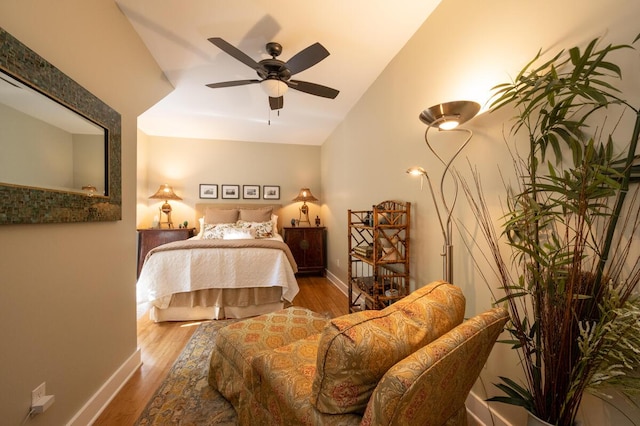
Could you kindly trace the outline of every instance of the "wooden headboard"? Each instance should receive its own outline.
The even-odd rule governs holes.
[[[268,207],[273,207],[273,214],[278,215],[278,228],[280,232],[283,227],[283,222],[282,214],[280,214],[281,204],[261,203],[195,203],[195,210],[196,213],[195,220],[196,227],[199,228],[199,218],[203,217],[207,208],[212,207],[222,209],[231,209],[235,208],[250,209],[254,209]]]

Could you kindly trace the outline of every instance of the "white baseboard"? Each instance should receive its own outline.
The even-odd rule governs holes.
[[[465,403],[469,417],[469,426],[514,426],[505,419],[484,401],[485,400],[471,391],[468,396]]]
[[[93,424],[98,417],[120,390],[128,380],[137,370],[142,365],[141,358],[141,352],[139,347],[99,389],[67,424],[67,426],[84,426]]]
[[[335,275],[328,270],[326,270],[326,278],[331,282],[346,296],[348,292],[348,286],[343,282]]]

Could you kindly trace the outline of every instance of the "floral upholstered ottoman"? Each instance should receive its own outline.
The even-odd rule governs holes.
[[[257,354],[263,351],[277,348],[321,332],[329,321],[324,316],[304,308],[292,307],[286,309],[233,323],[221,329],[216,337],[215,345],[211,355],[208,381],[210,385],[216,389],[237,408],[241,393],[246,392],[244,379],[251,374],[251,360]]]

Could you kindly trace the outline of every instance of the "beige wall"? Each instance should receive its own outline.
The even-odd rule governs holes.
[[[162,183],[169,183],[183,200],[169,202],[172,206],[172,219],[175,226],[185,220],[195,227],[195,203],[205,202],[218,203],[232,203],[275,202],[283,205],[282,224],[288,224],[291,218],[299,218],[297,209],[301,204],[290,201],[298,194],[301,187],[309,187],[320,202],[310,204],[310,216],[320,213],[321,196],[320,191],[320,146],[290,145],[254,142],[207,140],[148,136],[141,133],[139,140],[144,141],[144,147],[139,147],[139,152],[145,151],[138,162],[139,189],[138,200],[138,226],[142,228],[151,226],[153,219],[162,203],[160,200],[149,200],[148,196],[154,193]],[[280,185],[280,200],[275,201],[255,200],[236,200],[220,199],[221,184],[239,185],[242,195],[242,185],[260,185],[262,192],[262,185]],[[218,184],[218,199],[212,200],[199,199],[199,184]],[[146,186],[140,184],[144,179]]]
[[[436,182],[444,169],[426,148],[423,138],[425,127],[417,118],[421,110],[441,102],[468,99],[486,103],[491,87],[506,80],[517,72],[543,47],[554,53],[561,48],[584,43],[598,36],[606,36],[606,42],[631,42],[638,31],[637,18],[640,14],[640,3],[634,0],[588,1],[556,0],[492,1],[444,0],[389,65],[322,147],[322,170],[323,212],[328,228],[329,274],[346,283],[347,253],[346,226],[348,209],[364,209],[387,198],[413,202],[411,261],[413,285],[419,286],[442,277],[441,258],[442,236],[428,190],[420,191],[420,183],[404,173],[412,165],[423,165]],[[468,176],[467,159],[481,174],[486,194],[496,220],[500,217],[499,200],[504,191],[497,169],[499,165],[510,175],[509,159],[502,137],[503,125],[511,114],[506,111],[478,116],[465,126],[475,132],[475,136],[456,163],[457,168]],[[454,229],[454,282],[462,288],[467,297],[467,317],[490,307],[491,299],[487,287],[474,270],[471,258],[466,252],[458,231]],[[518,370],[512,352],[499,344],[482,376],[482,383],[489,393],[494,394],[498,375],[513,374]],[[625,96],[640,106],[640,83],[637,78],[639,62],[638,53],[629,51],[617,57],[621,65],[626,65]],[[450,157],[460,140],[460,135],[430,133],[435,148],[445,159]],[[591,414],[590,424],[630,424],[601,404],[593,404],[597,412]],[[459,199],[454,215],[455,220],[465,223],[474,237],[480,238],[463,199]],[[495,403],[494,408],[515,424],[523,424],[522,414]],[[480,384],[475,392],[484,396]],[[619,404],[622,409],[630,410],[629,405]],[[607,422],[598,416],[612,416]],[[450,194],[451,188],[447,183],[445,191]],[[477,249],[474,256],[482,259]]]
[[[47,392],[55,395],[55,403],[47,412],[32,419],[28,425],[65,425],[137,350],[135,295],[136,247],[135,217],[136,181],[136,116],[170,92],[171,88],[126,19],[112,0],[67,0],[56,2],[27,0],[0,2],[0,26],[9,32],[116,110],[122,114],[122,152],[123,220],[114,222],[70,224],[0,226],[0,270],[2,274],[0,289],[0,342],[0,424],[19,425],[29,412],[32,390],[44,380],[47,384]]]

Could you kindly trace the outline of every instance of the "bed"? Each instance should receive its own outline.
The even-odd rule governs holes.
[[[157,247],[148,253],[137,282],[137,293],[138,303],[149,309],[149,317],[155,322],[234,318],[242,318],[259,315],[281,309],[295,297],[299,290],[295,275],[297,267],[289,249],[281,237],[278,213],[280,205],[249,204],[196,204],[196,216],[199,227],[198,235],[188,240],[169,243]]]

